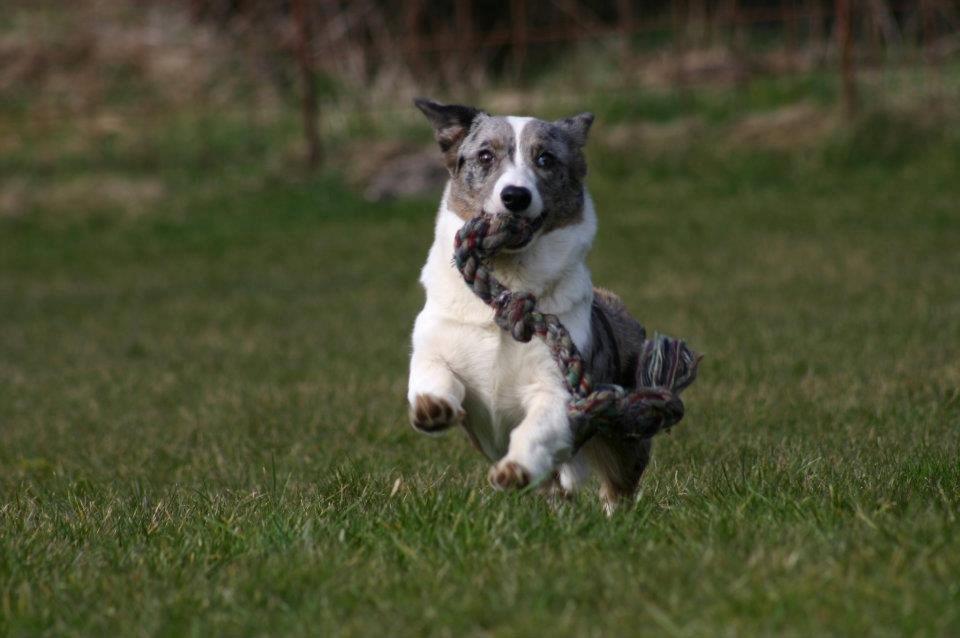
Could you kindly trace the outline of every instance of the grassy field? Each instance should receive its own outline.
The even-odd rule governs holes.
[[[710,114],[695,140],[655,151],[641,145],[591,146],[591,186],[602,220],[591,264],[596,281],[619,292],[648,328],[682,335],[706,355],[699,382],[687,392],[687,419],[657,445],[637,503],[607,520],[590,491],[556,509],[534,495],[496,494],[485,483],[486,464],[458,433],[439,440],[419,436],[407,425],[404,400],[409,331],[423,296],[415,280],[430,240],[435,199],[372,205],[355,196],[332,170],[312,179],[284,169],[274,152],[296,130],[289,123],[257,128],[229,117],[157,123],[129,144],[108,135],[87,146],[74,143],[71,123],[32,133],[19,106],[5,113],[6,133],[19,132],[0,156],[0,175],[18,188],[26,208],[0,219],[0,634],[113,635],[746,635],[960,635],[960,220],[957,122],[918,124],[913,117],[876,113],[819,143],[788,151],[730,146]],[[624,99],[614,119],[623,122],[652,115]],[[669,102],[656,102],[654,119],[670,122]],[[604,140],[603,108],[593,135]],[[698,97],[682,108],[703,113]],[[771,90],[757,90],[765,109]]]

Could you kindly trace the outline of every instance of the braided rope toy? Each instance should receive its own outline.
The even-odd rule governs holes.
[[[512,292],[494,276],[490,260],[502,249],[519,248],[527,245],[542,224],[543,216],[533,220],[513,215],[492,216],[484,213],[466,222],[456,235],[454,261],[465,282],[482,301],[493,308],[496,324],[519,342],[529,342],[534,335],[543,340],[560,369],[566,387],[570,394],[568,409],[576,450],[596,433],[605,431],[627,437],[648,438],[678,423],[683,418],[684,406],[678,394],[695,380],[700,357],[682,341],[659,335],[644,342],[637,366],[635,388],[626,388],[613,384],[593,384],[582,356],[567,330],[557,316],[537,311],[535,296],[528,292]]]

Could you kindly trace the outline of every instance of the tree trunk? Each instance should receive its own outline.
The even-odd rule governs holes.
[[[857,94],[853,60],[852,21],[851,0],[835,0],[838,46],[842,89],[842,106],[844,115],[849,119],[856,115],[857,107]]]
[[[307,4],[307,0],[292,0],[292,12],[295,23],[297,36],[296,50],[302,84],[301,107],[305,139],[307,147],[307,164],[312,171],[319,166],[322,156],[322,150],[318,127],[319,109],[312,60],[312,31],[311,16]]]

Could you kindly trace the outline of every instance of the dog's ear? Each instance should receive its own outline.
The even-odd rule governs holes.
[[[452,173],[456,165],[459,146],[469,131],[472,124],[481,111],[472,107],[452,104],[448,105],[438,103],[425,98],[416,98],[413,103],[427,117],[434,129],[436,139],[444,156],[447,167]]]
[[[575,143],[582,147],[586,144],[587,139],[590,128],[594,120],[594,114],[586,112],[555,121],[554,124],[565,131]]]

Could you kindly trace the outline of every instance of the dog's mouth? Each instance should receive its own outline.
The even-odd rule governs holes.
[[[519,227],[516,240],[503,246],[502,252],[512,253],[521,251],[528,247],[542,230],[544,222],[547,216],[547,212],[543,211],[536,217],[532,219],[520,218],[518,222]]]

